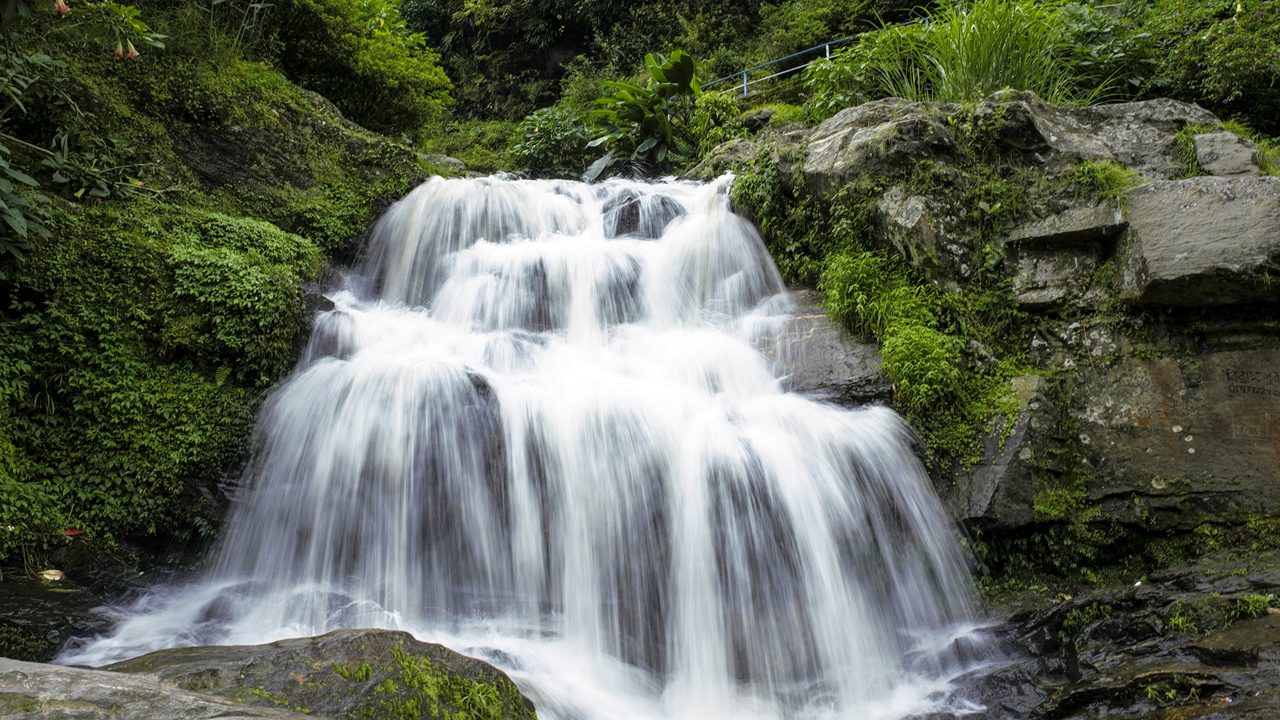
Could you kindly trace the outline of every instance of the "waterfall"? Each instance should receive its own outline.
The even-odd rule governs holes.
[[[924,711],[959,667],[954,641],[971,615],[971,584],[955,535],[912,448],[911,431],[887,408],[845,409],[786,392],[777,367],[793,305],[753,225],[729,209],[727,177],[711,184],[435,178],[402,199],[376,224],[362,262],[317,321],[296,372],[271,395],[260,415],[254,455],[243,475],[217,555],[199,582],[156,590],[119,613],[115,631],[64,651],[61,661],[97,665],[180,644],[256,643],[348,627],[398,627],[490,660],[510,673],[546,718],[889,718]]]

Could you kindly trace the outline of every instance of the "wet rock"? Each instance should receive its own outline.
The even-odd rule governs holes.
[[[604,233],[606,238],[633,237],[644,239],[659,239],[667,226],[673,220],[684,215],[685,211],[676,201],[664,195],[644,195],[627,189],[606,201],[604,208]]]
[[[105,630],[105,622],[91,611],[104,602],[103,597],[77,584],[80,574],[76,571],[68,581],[54,583],[20,575],[6,575],[0,586],[0,656],[28,661],[41,662],[51,660],[56,654],[59,647],[71,637],[93,634]]]
[[[156,718],[213,719],[229,720],[255,718],[301,719],[313,716],[280,708],[255,707],[207,694],[185,690],[153,677],[124,675],[119,673],[25,662],[0,658],[0,717],[17,720],[152,720]]]
[[[716,147],[686,175],[691,179],[702,181],[709,181],[726,173],[738,171],[750,164],[757,154],[758,150],[756,143],[746,139],[738,138],[726,142]]]
[[[1163,571],[1136,585],[1103,586],[1035,609],[1003,609],[1005,622],[989,630],[1005,657],[956,680],[956,697],[986,707],[980,716],[992,720],[1060,720],[1080,718],[1280,718],[1280,615],[1269,614],[1253,619],[1229,611],[1246,592],[1265,594],[1280,591],[1279,555],[1274,551],[1246,559],[1225,552]],[[1165,621],[1176,613],[1195,614],[1202,624],[1191,631],[1175,631]],[[1205,608],[1223,609],[1215,620]]]
[[[533,707],[505,674],[485,662],[458,654],[442,646],[418,641],[407,633],[378,630],[340,630],[317,637],[285,640],[266,645],[180,648],[160,651],[107,667],[110,671],[144,678],[185,690],[232,698],[253,705],[305,708],[308,712],[330,717],[388,717],[415,698],[421,708],[435,707],[437,711],[423,717],[453,717],[472,708],[468,703],[483,701],[503,718],[534,718]],[[416,695],[431,688],[437,693],[430,702]]]
[[[1117,238],[1127,226],[1123,211],[1119,206],[1103,203],[1076,207],[1025,225],[1013,231],[1006,244],[1006,253],[1014,269],[1013,290],[1020,305],[1035,308],[1098,300],[1101,296],[1096,288],[1090,294],[1089,279],[1113,249]]]
[[[983,458],[972,468],[955,474],[938,488],[945,506],[952,517],[958,520],[983,519],[995,527],[1020,525],[1032,521],[1032,497],[1037,487],[1030,481],[1032,472],[1039,460],[1038,454],[1044,451],[1044,433],[1052,424],[1052,407],[1045,396],[1046,382],[1041,376],[1030,375],[1013,378],[1013,394],[1020,408],[1011,429],[1006,432],[1003,422],[997,420],[984,440]]]
[[[1280,266],[1280,178],[1232,178],[1201,177],[1184,180],[1153,183],[1128,192],[1130,230],[1128,247],[1121,257],[1121,290],[1124,297],[1145,303],[1188,307],[1280,300],[1280,283],[1273,277]]]
[[[1205,174],[1217,176],[1259,176],[1263,174],[1257,162],[1257,150],[1254,143],[1230,131],[1218,131],[1195,135],[1193,139],[1197,163]]]
[[[793,317],[771,348],[765,348],[766,353],[775,357],[776,370],[787,390],[850,406],[889,401],[892,396],[891,385],[883,373],[880,352],[876,344],[859,340],[835,325],[818,304],[817,292],[801,290],[793,293],[798,306]]]

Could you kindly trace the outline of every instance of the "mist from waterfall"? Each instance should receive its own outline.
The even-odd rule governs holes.
[[[350,627],[395,627],[489,660],[509,672],[545,718],[892,718],[936,708],[948,678],[964,668],[959,638],[973,612],[971,583],[954,533],[912,448],[911,431],[887,408],[844,409],[787,392],[781,370],[792,303],[754,227],[728,207],[728,177],[711,184],[435,178],[393,206],[373,230],[363,261],[323,311],[297,370],[271,396],[260,415],[254,456],[244,472],[217,555],[200,581],[156,590],[117,613],[113,633],[65,650],[60,662],[100,665],[165,647],[201,644],[250,644]]]

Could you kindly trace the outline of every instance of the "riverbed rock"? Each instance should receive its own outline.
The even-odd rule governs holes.
[[[298,720],[314,716],[281,708],[252,706],[208,694],[183,689],[153,677],[128,675],[112,672],[34,663],[0,658],[0,717],[12,720],[154,720],[158,718],[181,718],[185,720],[271,718],[282,720]]]
[[[451,717],[483,707],[489,716],[518,719],[535,717],[533,707],[505,674],[490,665],[435,644],[421,642],[404,632],[377,630],[339,630],[318,637],[285,640],[261,646],[211,646],[162,650],[105,668],[117,673],[140,674],[185,690],[221,696],[256,705],[306,708],[308,712],[331,717],[388,717],[412,702],[431,710],[422,717]],[[423,693],[437,695],[427,700]]]
[[[1219,553],[1164,570],[1138,582],[1104,586],[1039,607],[1011,605],[995,610],[1005,621],[988,630],[992,645],[1005,651],[1006,657],[957,680],[957,696],[986,707],[981,717],[993,720],[1052,720],[1111,718],[1267,719],[1280,717],[1280,613],[1265,607],[1280,591],[1280,551],[1270,550],[1243,559],[1234,553]]]
[[[1247,178],[1198,177],[1184,180],[1158,182],[1138,187],[1128,193],[1129,242],[1120,259],[1122,296],[1142,303],[1186,307],[1212,306],[1280,299],[1280,177]]]

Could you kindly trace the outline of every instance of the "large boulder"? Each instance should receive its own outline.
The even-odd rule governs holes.
[[[419,642],[407,633],[381,630],[342,630],[311,638],[290,639],[259,646],[222,646],[178,648],[159,651],[97,670],[63,667],[0,659],[0,717],[82,720],[173,718],[343,718],[368,717],[477,718],[534,719],[534,708],[505,674],[490,665],[435,644]]]
[[[808,150],[803,169],[806,187],[818,197],[831,197],[857,175],[884,174],[891,175],[926,157],[952,155],[959,147],[942,118],[948,108],[958,112],[957,107],[923,103],[914,103],[891,97],[844,110],[822,123],[808,136]]]
[[[975,118],[982,133],[1026,154],[1028,160],[1041,164],[1064,165],[1086,160],[1107,160],[1121,163],[1152,179],[1175,178],[1183,172],[1184,159],[1176,134],[1189,125],[1206,125],[1218,122],[1212,114],[1197,106],[1166,99],[1083,107],[1063,107],[1051,105],[1027,91],[1002,91],[982,100],[975,112]]]
[[[1149,304],[1196,307],[1247,302],[1280,300],[1280,280],[1276,277],[1280,264],[1280,177],[1198,177],[1185,180],[1154,182],[1128,192],[1129,243],[1121,258],[1121,289],[1123,297]]]

